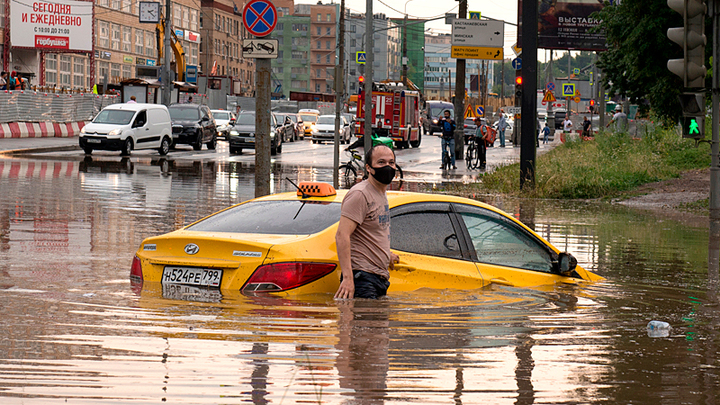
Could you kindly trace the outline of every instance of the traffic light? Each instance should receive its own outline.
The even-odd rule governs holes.
[[[704,134],[705,120],[705,116],[694,116],[692,117],[683,117],[682,123],[683,138],[704,139],[705,135]]]
[[[522,76],[521,76],[518,74],[515,79],[515,94],[516,98],[521,98],[522,96]]]
[[[669,39],[682,47],[684,54],[683,59],[672,59],[667,61],[667,68],[673,73],[683,78],[684,86],[690,88],[700,88],[704,86],[706,72],[705,61],[705,46],[708,40],[704,34],[704,25],[707,8],[702,0],[667,0],[668,7],[683,15],[684,27],[669,28],[666,35]]]

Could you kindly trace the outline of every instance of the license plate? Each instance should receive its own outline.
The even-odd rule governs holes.
[[[249,137],[251,138],[244,138],[245,142],[254,143],[255,143],[255,138],[253,137]]]
[[[101,141],[100,139],[96,139],[90,138],[92,139],[87,139],[87,143],[94,143],[98,144],[102,142]]]
[[[222,279],[223,270],[187,267],[166,266],[164,269],[161,284],[180,284],[198,286],[219,287]]]

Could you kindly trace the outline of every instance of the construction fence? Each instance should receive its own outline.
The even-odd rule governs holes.
[[[105,106],[119,102],[119,95],[103,95],[79,93],[56,93],[32,91],[24,91],[10,91],[0,92],[0,123],[21,122],[45,122],[66,123],[84,121],[89,121]]]

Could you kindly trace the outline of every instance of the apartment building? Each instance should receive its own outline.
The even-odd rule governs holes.
[[[272,88],[283,94],[281,95],[288,99],[291,91],[309,92],[311,82],[309,60],[311,48],[311,43],[308,34],[311,28],[311,17],[298,15],[284,15],[279,18],[277,25],[271,36],[278,40],[278,59],[271,59],[272,69]]]
[[[320,93],[332,93],[334,89],[334,83],[332,71],[336,64],[337,42],[337,30],[339,18],[339,4],[323,4],[319,2],[316,4],[301,4],[295,5],[295,15],[302,16],[309,16],[311,22],[309,35],[311,46],[309,62],[310,74],[309,91]]]
[[[401,81],[401,53],[400,30],[397,24],[383,14],[375,14],[373,21],[373,81],[387,80]],[[347,13],[345,21],[345,38],[347,74],[348,80],[346,87],[349,94],[356,94],[358,90],[358,80],[360,76],[365,74],[367,65],[356,63],[356,52],[365,51],[366,32],[365,27],[366,23],[364,14]]]

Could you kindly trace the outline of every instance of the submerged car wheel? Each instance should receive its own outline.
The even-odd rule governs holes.
[[[197,136],[196,142],[193,143],[192,146],[195,151],[198,151],[202,149],[202,133],[198,133]]]
[[[131,137],[127,137],[124,143],[123,148],[121,152],[121,155],[126,156],[130,155],[133,149],[133,142]]]
[[[163,156],[167,155],[169,152],[171,143],[168,137],[167,136],[162,139],[160,146],[158,150],[159,154]]]
[[[236,148],[230,147],[230,154],[242,154],[242,148]]]
[[[93,149],[88,147],[84,147],[83,149],[85,154],[89,155],[92,154],[93,150]]]

